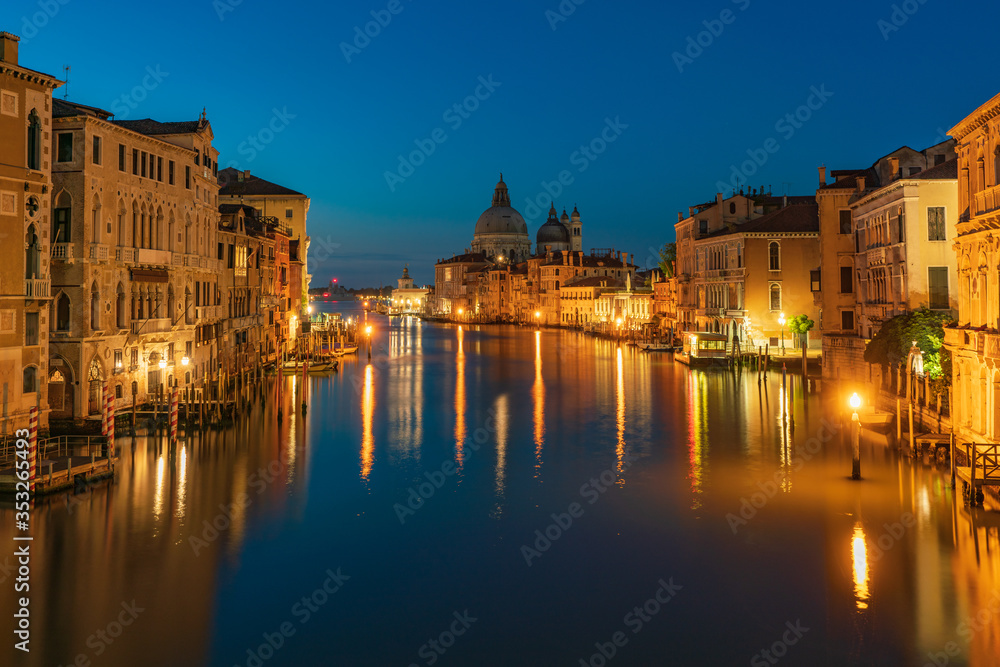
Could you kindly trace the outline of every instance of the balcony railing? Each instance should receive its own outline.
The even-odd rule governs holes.
[[[974,194],[974,200],[973,215],[977,216],[992,212],[1000,208],[1000,185],[996,185]]]
[[[25,279],[25,297],[33,299],[44,299],[50,297],[50,279]]]
[[[167,332],[171,330],[172,323],[169,318],[159,318],[155,319],[135,320],[131,322],[132,334],[147,334],[152,333]]]
[[[129,247],[120,247],[116,247],[115,257],[116,261],[128,264],[135,263],[135,248]]]
[[[58,243],[53,245],[52,255],[52,259],[56,259],[66,261],[74,261],[74,244],[70,243]]]
[[[89,257],[91,260],[102,261],[107,261],[109,257],[109,247],[104,244],[91,243],[89,246]]]
[[[136,262],[142,264],[170,266],[172,260],[170,251],[156,249],[142,248],[136,249]]]
[[[173,266],[179,267],[185,265],[185,256],[181,253],[173,253],[172,262]]]

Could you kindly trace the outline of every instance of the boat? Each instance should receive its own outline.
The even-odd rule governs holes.
[[[683,335],[682,351],[675,356],[676,360],[691,367],[727,366],[729,362],[727,348],[728,337],[724,334],[705,332],[694,332]]]
[[[343,356],[343,355],[356,353],[358,350],[358,346],[349,346],[345,347],[337,347],[330,350],[330,353],[336,357]]]
[[[656,351],[673,351],[674,347],[675,346],[664,343],[638,343],[638,346],[641,350],[653,352]]]
[[[322,374],[335,371],[339,368],[339,361],[335,359],[328,361],[310,361],[307,370],[308,374]],[[295,375],[303,372],[303,362],[286,362],[283,368],[283,375]]]

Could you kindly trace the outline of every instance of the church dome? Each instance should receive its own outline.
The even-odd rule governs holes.
[[[567,249],[563,246],[568,246],[570,239],[569,231],[565,225],[559,221],[554,205],[550,208],[548,220],[539,229],[536,236],[536,245],[540,253],[547,244],[558,250]]]
[[[501,177],[495,189],[493,200],[493,205],[480,216],[475,227],[475,235],[490,234],[528,234],[527,225],[524,219],[518,211],[512,208],[507,187]]]

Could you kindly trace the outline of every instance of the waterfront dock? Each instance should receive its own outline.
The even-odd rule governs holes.
[[[71,487],[78,482],[88,482],[113,476],[115,459],[109,457],[107,437],[101,436],[75,435],[63,435],[39,440],[37,476],[35,480],[35,494],[40,495],[54,492]],[[16,450],[12,443],[5,443],[0,454],[0,495],[15,493],[17,480],[15,465]]]

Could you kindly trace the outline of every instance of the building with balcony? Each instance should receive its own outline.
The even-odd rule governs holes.
[[[949,133],[956,141],[958,188],[958,208],[957,235],[952,247],[956,253],[958,288],[958,307],[957,324],[945,329],[945,345],[952,355],[952,424],[958,439],[994,443],[1000,441],[1000,306],[1000,172],[1000,95],[997,95],[951,129]]]
[[[50,257],[52,250],[50,231],[51,168],[53,159],[52,90],[63,84],[54,77],[19,65],[19,38],[0,31],[0,221],[0,284],[4,285],[0,299],[0,386],[2,401],[0,408],[0,436],[9,436],[17,429],[27,427],[29,407],[40,407],[40,428],[48,425],[48,384],[45,380],[50,371],[59,372],[58,367],[50,369],[48,352],[49,304],[51,297]]]
[[[307,222],[311,199],[304,194],[253,175],[247,169],[243,171],[230,167],[219,171],[218,176],[220,202],[228,204],[245,204],[259,210],[262,217],[277,219],[280,225],[284,226],[288,237],[299,242],[302,275],[301,292],[297,300],[301,303],[306,303],[308,299],[307,293],[311,279],[307,258],[309,248],[311,241],[307,231]]]
[[[53,281],[50,320],[50,403],[54,418],[81,419],[101,414],[101,387],[107,382],[119,408],[146,401],[162,388],[201,386],[218,365],[218,348],[205,330],[221,321],[219,279],[217,156],[211,126],[205,115],[193,121],[113,120],[111,113],[95,107],[53,99],[53,185],[51,203],[52,273]]]
[[[864,361],[865,345],[888,319],[923,307],[950,312],[957,308],[956,269],[950,245],[954,240],[957,215],[957,172],[953,140],[948,140],[920,152],[905,146],[879,159],[869,169],[833,171],[835,182],[827,184],[823,171],[816,201],[820,207],[822,265],[820,269],[821,292],[818,296],[822,308],[820,326],[823,342],[823,373],[825,378],[858,381],[878,380],[879,369],[871,369]]]
[[[805,314],[815,321],[820,311],[812,296],[819,286],[811,280],[820,263],[818,209],[811,197],[776,197],[753,192],[748,195],[737,194],[725,200],[719,193],[715,202],[692,207],[687,218],[678,213],[676,274],[677,288],[677,331],[725,333],[730,341],[738,338],[743,346],[780,345],[783,337],[788,347],[792,346],[792,337],[787,327],[782,327],[781,318]]]

